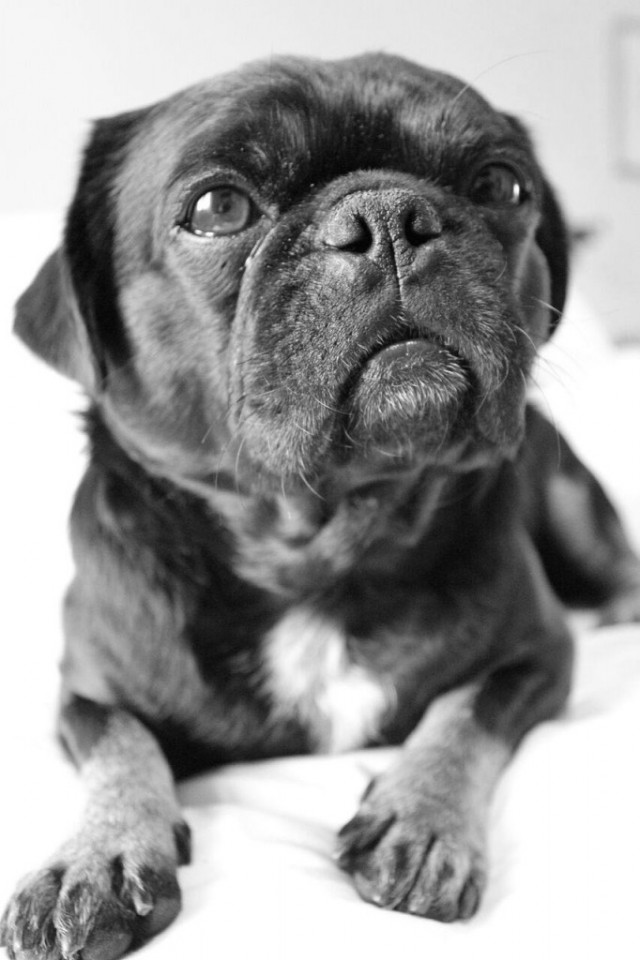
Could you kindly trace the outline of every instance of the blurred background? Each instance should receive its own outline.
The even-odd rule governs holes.
[[[162,3],[146,0],[2,0],[0,16],[0,213],[24,214],[62,210],[71,195],[80,147],[92,118],[122,111],[156,100],[185,85],[249,59],[285,52],[334,58],[372,49],[396,52],[459,75],[476,85],[494,104],[519,115],[529,125],[574,228],[591,234],[578,250],[576,274],[580,289],[617,340],[640,339],[640,264],[637,229],[640,218],[640,0],[530,0],[525,5],[506,0],[334,0],[307,2],[296,0],[184,0]]]

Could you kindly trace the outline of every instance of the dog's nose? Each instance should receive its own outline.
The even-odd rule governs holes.
[[[411,250],[420,247],[441,235],[442,225],[438,214],[426,198],[406,190],[391,189],[387,190],[368,190],[350,194],[335,205],[327,216],[320,233],[321,240],[326,246],[346,252],[366,255],[373,258],[390,245],[397,249]]]

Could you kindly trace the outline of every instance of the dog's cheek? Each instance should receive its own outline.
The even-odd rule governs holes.
[[[130,283],[121,293],[121,305],[132,347],[132,357],[129,364],[111,373],[106,404],[111,421],[115,421],[131,442],[153,456],[179,459],[186,455],[186,462],[195,469],[203,468],[207,457],[215,454],[226,440],[223,410],[226,385],[225,359],[228,342],[228,325],[226,318],[188,301],[177,284],[159,273],[149,273]]]
[[[149,272],[127,285],[120,298],[134,348],[136,369],[146,382],[160,389],[167,376],[183,381],[191,374],[207,380],[214,394],[217,387],[224,391],[225,361],[229,340],[229,322],[223,311],[217,310],[210,303],[205,293],[181,283],[172,276],[165,276],[158,272]]]
[[[195,309],[201,313],[213,308],[225,314],[233,314],[240,288],[246,263],[252,249],[260,242],[262,226],[258,225],[237,235],[217,237],[196,237],[183,228],[172,235],[164,253],[166,274],[176,286],[181,288]]]
[[[481,433],[499,447],[514,453],[522,441],[525,425],[525,381],[529,374],[538,348],[548,339],[550,327],[550,277],[546,259],[538,247],[531,232],[511,247],[508,255],[511,280],[511,297],[515,338],[511,343],[511,354],[506,367],[507,375],[493,396],[488,395],[488,402],[481,404],[478,419]]]
[[[303,472],[327,453],[334,438],[340,384],[349,372],[345,359],[353,350],[352,344],[367,321],[367,312],[354,284],[348,289],[340,277],[334,276],[327,282],[313,257],[282,258],[272,255],[252,267],[246,274],[232,331],[232,370],[230,387],[232,419],[253,459],[278,474]]]

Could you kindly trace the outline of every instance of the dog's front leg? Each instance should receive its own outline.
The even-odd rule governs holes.
[[[495,784],[519,739],[534,723],[556,713],[564,701],[568,687],[570,643],[561,641],[545,663],[524,662],[491,674],[486,680],[451,691],[435,701],[407,742],[394,765],[370,784],[356,816],[341,830],[338,863],[353,876],[356,887],[364,899],[378,905],[444,921],[469,918],[477,909],[486,880],[485,837],[488,809]]]
[[[177,866],[189,860],[189,829],[180,816],[170,769],[155,739],[137,719],[123,710],[104,707],[74,695],[61,710],[61,735],[75,762],[79,765],[89,795],[80,830],[49,859],[42,869],[26,877],[16,891],[2,918],[1,939],[11,957],[49,960],[82,956],[83,960],[111,960],[169,925],[180,909],[180,892],[176,877]]]

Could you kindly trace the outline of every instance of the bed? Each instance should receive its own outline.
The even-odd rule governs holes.
[[[566,714],[530,733],[497,789],[490,827],[491,876],[488,891],[479,914],[469,922],[449,926],[381,910],[362,902],[332,860],[335,831],[350,817],[371,774],[389,763],[394,750],[386,748],[336,756],[291,758],[225,767],[182,784],[178,790],[194,835],[194,862],[181,870],[184,910],[170,929],[138,952],[141,960],[226,958],[443,957],[535,958],[636,956],[638,883],[635,857],[640,855],[640,625],[599,628],[593,614],[572,614],[578,650],[575,686]],[[82,806],[82,788],[53,738],[58,659],[61,649],[59,601],[72,572],[65,524],[73,491],[83,466],[83,440],[73,413],[83,406],[78,390],[30,356],[10,335],[11,305],[57,240],[61,216],[45,213],[2,217],[3,276],[0,282],[0,380],[4,463],[0,503],[4,554],[4,635],[0,649],[0,745],[3,769],[0,829],[0,901],[5,901],[18,877],[41,861],[71,829]],[[536,396],[603,481],[627,520],[633,541],[640,546],[640,347],[615,347],[608,338],[604,322],[574,293],[565,321],[536,369]]]

